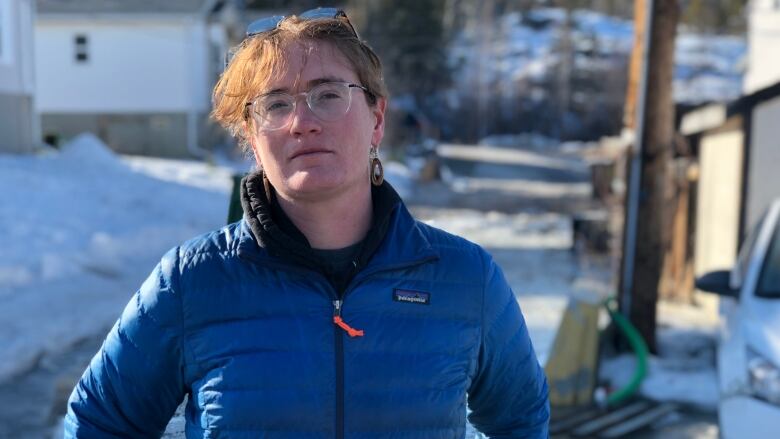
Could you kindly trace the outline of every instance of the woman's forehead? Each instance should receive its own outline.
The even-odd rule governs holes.
[[[304,90],[325,80],[352,82],[357,82],[357,75],[347,58],[334,46],[328,43],[320,42],[296,41],[279,49],[278,56],[282,58],[268,74],[268,79],[265,86],[266,90],[283,90],[287,91]]]

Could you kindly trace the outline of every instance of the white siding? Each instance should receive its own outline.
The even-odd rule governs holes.
[[[764,0],[760,1],[753,1],[748,11],[748,66],[744,81],[744,94],[748,94],[771,85],[780,81],[780,45],[780,3],[776,0]]]
[[[194,114],[194,110],[203,110],[208,111],[210,108],[210,95],[213,85],[209,81],[208,75],[209,71],[209,61],[208,52],[210,45],[208,29],[204,22],[198,22],[189,27],[190,36],[188,38],[190,46],[190,59],[186,60],[187,66],[191,104],[184,109],[190,110],[190,114]]]
[[[17,44],[20,49],[21,79],[21,87],[24,92],[31,95],[35,92],[34,52],[34,28],[35,14],[33,0],[20,1],[20,12],[19,16],[22,30],[22,37]]]
[[[727,269],[733,265],[737,255],[743,156],[743,135],[740,129],[729,132],[705,135],[701,141],[699,161],[700,175],[698,186],[698,201],[696,217],[695,260],[694,272],[698,276],[715,269]]]
[[[33,0],[0,0],[0,30],[2,34],[0,42],[0,93],[16,95],[31,95],[33,91],[33,58],[32,54],[33,48]]]
[[[0,67],[10,66],[13,62],[15,57],[12,46],[14,41],[18,39],[18,36],[14,34],[17,32],[12,26],[15,21],[11,19],[12,15],[16,15],[17,3],[9,1],[0,1]]]
[[[191,20],[165,21],[121,19],[84,20],[47,18],[39,20],[36,26],[36,59],[38,107],[42,113],[106,113],[181,112],[208,111],[210,85],[206,77],[207,43],[203,24]],[[75,53],[75,35],[87,35],[88,62],[77,63]]]
[[[772,100],[757,105],[753,110],[753,117],[751,130],[750,161],[748,184],[746,231],[752,227],[774,198],[780,197],[780,124],[780,95]]]

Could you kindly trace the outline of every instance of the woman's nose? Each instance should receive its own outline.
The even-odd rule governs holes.
[[[294,111],[291,116],[292,120],[290,124],[291,133],[296,136],[311,133],[320,132],[322,128],[321,122],[309,107],[305,99],[299,99],[296,103]]]

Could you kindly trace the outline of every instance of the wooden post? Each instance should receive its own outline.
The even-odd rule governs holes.
[[[675,199],[667,205],[672,209],[671,216],[671,225],[667,228],[671,233],[669,245],[664,255],[662,276],[659,285],[659,296],[663,299],[670,299],[690,302],[692,298],[690,294],[693,286],[690,282],[689,269],[691,265],[690,255],[688,251],[688,236],[690,193],[690,180],[689,176],[690,160],[684,157],[674,160],[671,167]]]
[[[643,44],[645,36],[646,10],[646,0],[635,0],[634,5],[634,39],[629,67],[629,77],[627,87],[626,100],[624,110],[624,127],[630,130],[634,130],[636,126],[635,116],[642,71],[643,51]]]
[[[674,47],[679,11],[677,0],[652,0],[651,20],[643,20],[651,22],[648,40],[640,36],[635,47],[642,49],[643,41],[648,41],[647,57],[635,53],[633,57],[647,60],[645,79],[639,79],[635,96],[641,93],[640,87],[644,87],[644,99],[634,98],[634,106],[644,105],[637,113],[642,115],[642,120],[633,120],[633,125],[638,127],[635,139],[639,142],[639,153],[631,159],[640,161],[638,192],[628,191],[627,204],[638,202],[636,215],[630,215],[631,209],[627,209],[626,229],[633,228],[632,245],[624,246],[623,264],[630,262],[621,279],[621,291],[628,291],[628,298],[624,301],[629,318],[646,341],[651,352],[656,352],[656,305],[664,253],[669,239],[667,229],[667,208],[669,196],[668,164],[672,157],[674,134],[674,105],[672,94]],[[636,0],[636,17],[641,15],[646,6],[645,0]]]

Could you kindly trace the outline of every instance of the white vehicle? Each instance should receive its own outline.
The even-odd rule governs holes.
[[[721,295],[721,315],[724,320],[718,347],[718,369],[720,393],[719,416],[721,437],[726,439],[739,438],[780,438],[780,199],[775,199],[741,247],[736,264],[731,271],[716,271],[707,274],[696,280],[696,288]]]

